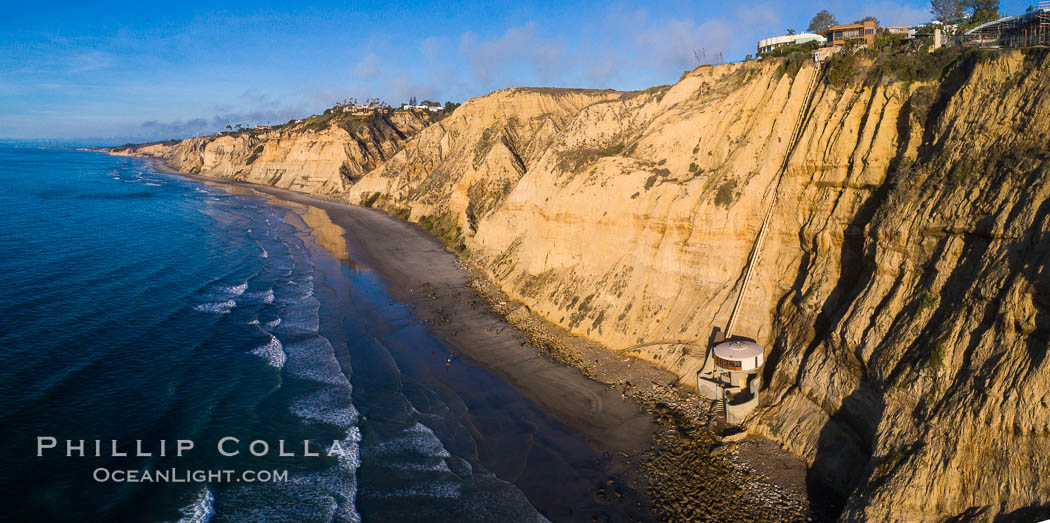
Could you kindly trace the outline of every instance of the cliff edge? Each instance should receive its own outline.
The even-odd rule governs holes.
[[[1050,504],[1050,362],[1045,361],[1050,334],[1050,242],[1050,95],[1050,54],[1043,50],[938,54],[932,74],[901,75],[862,57],[818,66],[773,60],[698,68],[671,85],[632,93],[581,90],[509,89],[471,100],[439,122],[395,122],[387,139],[349,154],[339,129],[270,135],[252,163],[259,141],[243,137],[193,139],[155,151],[133,150],[171,159],[177,168],[292,188],[380,208],[421,225],[462,253],[532,311],[580,336],[669,369],[691,386],[713,328],[726,325],[747,259],[769,203],[777,198],[761,258],[750,283],[734,333],[754,338],[769,351],[760,407],[746,422],[748,431],[774,440],[811,463],[813,476],[841,490],[847,519],[931,520],[1030,514]]]

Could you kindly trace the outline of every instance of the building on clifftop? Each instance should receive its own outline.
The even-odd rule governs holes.
[[[763,39],[758,41],[757,46],[757,53],[761,55],[782,46],[792,44],[801,44],[811,42],[818,42],[822,44],[825,42],[825,38],[819,34],[811,33],[801,33],[803,34],[785,35]]]
[[[877,29],[875,21],[871,20],[866,20],[859,23],[832,26],[821,32],[826,39],[828,44],[834,46],[842,46],[851,41],[863,40],[864,43],[869,46],[873,43]]]

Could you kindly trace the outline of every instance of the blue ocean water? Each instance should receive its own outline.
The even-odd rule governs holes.
[[[320,211],[253,193],[156,172],[144,161],[73,150],[0,148],[0,475],[5,516],[11,520],[266,521],[448,520],[529,521],[548,515],[578,519],[601,511],[588,490],[603,479],[599,453],[484,370],[458,364],[454,378],[438,376],[448,350],[424,331],[410,309],[390,298],[373,272],[348,260],[339,230]],[[143,473],[231,470],[233,480],[99,481],[98,475],[128,470]],[[286,471],[286,479],[264,483],[244,481],[244,472]],[[176,457],[176,440],[192,440],[194,448]],[[224,449],[239,451],[235,457],[218,453],[218,443],[229,436]],[[255,457],[253,441],[267,442],[268,452]],[[509,458],[500,457],[478,448],[505,450]],[[278,455],[281,440],[290,456]],[[534,455],[526,464],[523,449]]]

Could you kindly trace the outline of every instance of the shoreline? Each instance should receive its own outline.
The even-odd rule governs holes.
[[[806,465],[767,440],[751,439],[738,443],[724,444],[706,429],[707,405],[677,386],[675,376],[653,365],[595,345],[549,323],[506,296],[497,285],[416,224],[400,220],[381,211],[275,187],[180,172],[158,158],[145,158],[155,170],[200,181],[242,187],[283,200],[322,209],[345,232],[350,257],[376,271],[392,296],[412,307],[424,322],[426,330],[460,356],[488,370],[610,456],[609,473],[621,477],[629,488],[646,498],[655,518],[714,518],[749,515],[758,520],[799,520],[816,515],[806,493]],[[596,485],[595,497],[606,500],[611,493]]]

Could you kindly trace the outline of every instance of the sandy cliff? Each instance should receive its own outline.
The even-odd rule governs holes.
[[[509,91],[472,101],[439,127],[430,127],[387,164],[365,176],[349,193],[352,203],[374,203],[437,230],[534,311],[580,335],[650,360],[692,379],[712,328],[726,323],[743,269],[782,164],[786,165],[768,238],[734,333],[755,338],[772,350],[762,409],[753,416],[748,429],[778,441],[813,464],[814,474],[849,494],[846,517],[907,520],[1009,512],[1050,501],[1047,340],[1046,251],[1047,134],[1050,126],[1050,74],[1045,53],[960,57],[941,78],[916,83],[852,81],[838,87],[807,65],[793,77],[774,64],[735,64],[694,71],[669,88],[598,98],[567,118],[568,103],[546,110],[545,123],[536,123],[536,93]],[[797,144],[790,143],[795,123],[802,125]]]
[[[238,138],[199,139],[147,153],[172,159],[178,167],[344,198],[352,203],[376,206],[421,224],[467,256],[533,311],[581,336],[663,366],[692,381],[713,328],[725,326],[754,239],[774,193],[780,197],[734,334],[755,338],[770,350],[761,407],[748,421],[748,430],[772,439],[811,462],[814,475],[843,491],[847,518],[912,520],[1008,514],[1050,502],[1050,362],[1044,361],[1050,336],[1050,280],[1044,272],[1049,254],[1050,56],[1044,51],[963,55],[930,80],[901,83],[868,74],[841,83],[808,63],[793,75],[776,61],[699,68],[671,86],[636,92],[510,89],[469,101],[448,117],[371,156],[330,154],[340,129],[267,140],[255,163],[230,160],[249,156],[257,143]],[[353,174],[338,174],[349,159]]]
[[[188,139],[174,145],[166,143],[116,148],[111,153],[160,158],[181,171],[240,180],[326,196],[336,196],[345,192],[356,180],[399,150],[403,142],[437,118],[432,112],[396,111],[386,114],[357,116],[331,111],[325,114],[270,129],[241,131]]]

